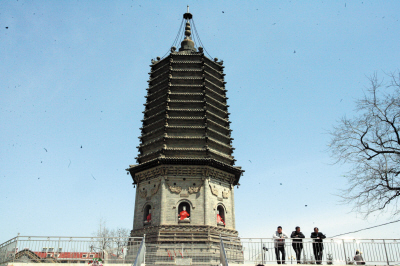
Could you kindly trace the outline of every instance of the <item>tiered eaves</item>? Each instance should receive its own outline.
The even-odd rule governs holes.
[[[231,143],[229,122],[225,93],[223,67],[220,63],[212,61],[200,53],[177,52],[160,61],[154,62],[150,75],[147,99],[142,128],[141,144],[138,148],[140,153],[137,159],[140,164],[156,158],[211,158],[229,165],[234,165],[233,150]]]
[[[216,59],[212,60],[205,56],[201,47],[196,48],[191,36],[191,29],[189,21],[193,15],[189,13],[185,13],[183,17],[187,20],[185,28],[185,37],[178,52],[173,46],[170,55],[163,59],[152,60],[148,91],[140,137],[139,154],[136,158],[138,165],[131,165],[128,170],[131,174],[135,184],[140,182],[134,174],[161,164],[198,165],[208,165],[232,174],[236,177],[230,181],[231,185],[237,185],[243,170],[239,167],[234,167],[235,160],[232,154],[234,149],[231,145],[232,141],[225,85],[223,69],[223,62]]]
[[[230,125],[224,77],[222,62],[213,61],[200,52],[184,50],[177,52],[173,51],[168,57],[158,61],[152,61],[149,83],[147,92],[143,123],[140,139],[139,154],[136,158],[139,165],[132,165],[129,169],[131,173],[141,170],[157,163],[191,164],[207,164],[226,170],[238,176],[233,184],[237,184],[242,172],[239,167],[233,167],[235,160],[232,155],[233,151]]]

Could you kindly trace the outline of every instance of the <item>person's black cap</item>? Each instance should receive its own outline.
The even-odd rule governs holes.
[[[282,230],[282,226],[278,226],[277,228],[281,228]]]
[[[295,229],[300,228],[299,226],[296,226]]]

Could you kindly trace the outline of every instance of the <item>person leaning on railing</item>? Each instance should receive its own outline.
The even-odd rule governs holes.
[[[277,230],[273,235],[274,240],[275,252],[278,265],[279,264],[286,264],[285,261],[285,255],[286,257],[285,250],[285,239],[283,238],[288,238],[287,234],[282,231],[282,227],[280,226],[278,226]],[[281,252],[282,256],[282,260],[281,261],[279,252]]]
[[[315,257],[316,263],[316,264],[320,264],[322,263],[323,249],[324,249],[323,244],[323,239],[327,238],[326,237],[325,235],[321,233],[317,227],[315,227],[314,230],[315,231],[311,233],[311,238],[314,238],[313,245],[313,252]]]
[[[355,261],[357,265],[365,265],[365,262],[360,251],[358,250],[356,250],[356,253],[354,257],[354,261]]]
[[[295,231],[292,232],[291,237],[293,239],[292,242],[292,246],[295,252],[297,261],[297,265],[301,263],[301,254],[303,247],[303,243],[301,238],[305,238],[304,234],[300,231],[300,227],[298,226],[296,226]]]

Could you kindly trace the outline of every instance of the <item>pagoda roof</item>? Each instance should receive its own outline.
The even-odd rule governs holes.
[[[139,153],[136,158],[138,165],[132,166],[128,169],[133,177],[136,172],[158,164],[189,164],[210,165],[235,174],[237,183],[242,172],[241,168],[233,166],[236,161],[232,155],[233,151],[229,116],[226,93],[223,62],[216,59],[211,59],[205,55],[201,47],[196,48],[194,43],[190,36],[190,31],[185,30],[186,37],[182,42],[178,52],[173,46],[169,55],[152,61],[148,84],[144,114],[142,122],[140,141],[138,147]]]

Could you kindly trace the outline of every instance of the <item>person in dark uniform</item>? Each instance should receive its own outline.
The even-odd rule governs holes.
[[[315,257],[316,263],[316,264],[320,264],[322,263],[323,249],[323,239],[327,238],[326,237],[325,235],[321,233],[317,227],[315,227],[314,230],[315,231],[311,233],[311,238],[313,238],[314,239],[313,244],[313,252]]]
[[[291,237],[293,239],[292,242],[292,246],[295,252],[297,261],[297,265],[301,263],[301,254],[303,247],[302,238],[305,238],[304,234],[300,231],[300,227],[298,226],[296,226],[295,231],[292,232]]]

